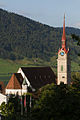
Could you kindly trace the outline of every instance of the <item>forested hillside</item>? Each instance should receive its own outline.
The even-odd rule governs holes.
[[[47,25],[44,25],[38,22],[36,22],[28,18],[12,13],[10,13],[1,9],[0,10],[0,58],[6,58],[14,60],[17,59],[23,59],[24,57],[31,58],[41,58],[41,59],[49,61],[49,59],[53,56],[57,55],[57,50],[58,52],[59,47],[61,47],[61,40],[62,32],[62,28],[54,28]],[[71,34],[75,33],[75,34],[79,35],[80,34],[80,30],[78,29],[72,28],[68,28],[67,26],[66,31],[67,45],[70,49],[70,53],[72,60],[74,57],[74,61],[76,61],[75,57],[76,59],[78,52],[80,49],[77,45],[76,41],[73,41],[71,38]]]

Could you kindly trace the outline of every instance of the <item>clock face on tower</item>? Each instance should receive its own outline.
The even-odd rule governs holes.
[[[63,56],[64,56],[64,52],[60,52],[60,55]]]

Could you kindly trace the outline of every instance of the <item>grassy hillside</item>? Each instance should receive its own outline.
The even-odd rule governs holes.
[[[14,63],[15,62],[13,62],[9,60],[0,59],[0,81],[3,81],[6,85],[7,82],[10,78],[12,73],[16,72],[18,68],[19,65]]]

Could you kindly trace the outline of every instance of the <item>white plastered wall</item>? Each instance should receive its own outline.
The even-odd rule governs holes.
[[[5,94],[12,94],[16,95],[17,94],[21,96],[22,95],[26,93],[27,93],[27,88],[26,90],[22,89],[6,89]]]
[[[0,93],[0,106],[3,102],[7,103],[7,97],[4,95]]]
[[[57,74],[58,78],[57,82],[58,86],[61,82],[64,82],[64,84],[67,84],[67,55],[64,51],[64,56],[61,56],[59,51],[58,55],[57,64]],[[61,65],[63,65],[63,71],[61,71]],[[63,51],[62,50],[62,52],[63,52]],[[64,77],[64,78],[63,79],[63,77]]]

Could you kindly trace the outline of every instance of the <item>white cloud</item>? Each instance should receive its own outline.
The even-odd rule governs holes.
[[[78,28],[80,29],[80,22],[77,22],[77,23],[73,25],[73,27]]]

